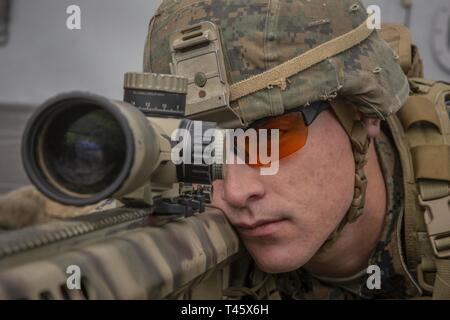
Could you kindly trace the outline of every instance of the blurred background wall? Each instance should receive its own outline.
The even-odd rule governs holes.
[[[134,0],[125,2],[120,0],[10,0],[9,21],[9,41],[4,45],[0,45],[0,194],[28,183],[21,166],[19,153],[21,133],[27,118],[35,107],[49,97],[61,91],[76,90],[87,90],[114,98],[120,99],[122,94],[122,79],[124,71],[141,71],[143,48],[149,20],[159,3],[159,0]],[[397,22],[410,26],[413,40],[419,47],[424,61],[426,77],[450,81],[450,0],[363,0],[366,5],[377,4],[382,8],[382,22]],[[67,30],[66,25],[67,16],[66,8],[73,4],[81,7],[81,30]],[[0,13],[2,6],[5,0],[0,0]]]

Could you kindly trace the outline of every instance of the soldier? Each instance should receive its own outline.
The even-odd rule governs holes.
[[[446,104],[450,96],[449,84],[421,79],[421,62],[416,49],[410,45],[406,31],[392,26],[383,34],[397,50],[390,48],[377,31],[368,28],[366,10],[358,0],[255,0],[239,1],[217,0],[164,0],[150,23],[144,59],[144,72],[171,73],[170,34],[208,20],[221,29],[230,90],[230,107],[241,121],[234,128],[280,129],[279,171],[276,175],[262,176],[258,165],[226,164],[223,179],[214,183],[213,201],[224,213],[239,234],[254,262],[238,264],[233,280],[234,285],[224,295],[239,297],[301,299],[415,298],[419,297],[450,298],[450,214],[449,210],[450,152],[450,124]],[[3,204],[15,205],[10,196]]]
[[[261,0],[237,1],[214,0],[204,1],[181,1],[165,0],[151,22],[145,52],[144,70],[149,72],[169,73],[170,54],[168,34],[206,20],[215,23],[222,31],[231,92],[231,108],[239,115],[244,128],[280,128],[280,155],[279,172],[273,176],[261,176],[257,166],[232,164],[225,167],[223,180],[214,182],[214,204],[221,209],[236,229],[256,264],[247,285],[254,288],[234,288],[236,294],[264,297],[260,289],[276,289],[282,298],[303,299],[368,298],[412,298],[434,294],[434,298],[450,298],[448,239],[445,234],[450,231],[448,203],[450,174],[449,143],[449,120],[443,97],[450,91],[449,85],[417,79],[408,81],[406,74],[420,76],[420,60],[408,42],[407,67],[404,71],[404,52],[393,51],[380,37],[379,32],[368,28],[366,10],[359,1]],[[381,271],[379,285],[368,285],[368,266]],[[258,269],[275,276],[262,276],[263,284],[256,279],[262,275]],[[431,221],[424,222],[424,211]]]

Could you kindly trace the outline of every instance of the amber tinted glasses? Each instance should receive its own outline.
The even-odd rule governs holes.
[[[235,135],[234,148],[234,154],[245,155],[245,163],[253,167],[259,167],[264,165],[260,158],[261,153],[270,157],[272,154],[272,147],[274,146],[271,142],[274,128],[278,130],[278,155],[279,159],[285,158],[301,149],[306,145],[308,134],[308,127],[322,111],[326,110],[329,106],[329,102],[318,102],[306,107],[303,107],[282,115],[273,117],[265,118],[254,123],[246,129],[255,130],[254,139],[249,138],[253,135],[248,135],[246,130],[241,132],[245,135],[245,139],[239,139],[239,135]],[[260,134],[263,129],[267,130],[265,135]],[[264,143],[260,140],[263,136],[267,139]],[[252,147],[252,143],[257,145]],[[256,162],[251,160],[256,158]],[[264,148],[267,150],[260,150]]]

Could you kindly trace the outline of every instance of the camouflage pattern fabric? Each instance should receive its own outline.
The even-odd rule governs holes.
[[[354,29],[365,22],[367,18],[366,10],[360,1],[350,0],[327,0],[319,1],[297,0],[233,0],[190,0],[184,1],[164,0],[150,24],[144,55],[144,72],[170,73],[171,52],[169,46],[169,37],[173,32],[204,21],[210,21],[219,26],[222,32],[229,73],[229,83],[233,84],[268,70],[305,52]],[[360,44],[342,53],[328,59],[288,79],[288,88],[271,87],[242,98],[234,106],[244,123],[248,124],[258,119],[281,114],[290,109],[309,105],[313,102],[332,99],[339,94],[356,103],[364,113],[371,117],[383,118],[399,110],[409,94],[408,82],[399,65],[398,56],[380,37],[377,31]]]
[[[76,230],[88,228],[95,224],[86,222],[100,216],[106,222],[117,219],[119,214],[137,213],[142,210],[120,208],[87,216],[19,230],[11,237],[6,233],[0,235],[1,248],[0,255],[7,255],[3,249],[8,246],[13,250],[20,240],[25,244],[32,242],[37,244],[32,250],[9,254],[8,259],[0,258],[0,299],[137,299],[155,299],[184,297],[199,286],[203,280],[216,276],[219,280],[226,279],[224,266],[237,258],[240,249],[239,238],[220,210],[210,208],[201,214],[155,227],[150,227],[148,219],[137,219],[121,226],[116,223],[115,228],[105,228],[91,231],[81,237],[75,235]],[[67,290],[66,283],[68,276],[65,270],[71,265],[79,266],[81,274],[82,290]],[[214,291],[210,289],[204,291],[209,295],[197,296],[196,298],[221,299],[222,290],[220,286]],[[43,242],[48,241],[51,237],[54,241],[44,247]],[[226,287],[227,283],[223,280],[215,282]],[[71,226],[72,232],[59,232]],[[33,259],[33,254],[37,254],[40,259]],[[55,236],[49,236],[56,231]]]
[[[402,200],[403,196],[402,175],[399,158],[387,131],[374,141],[377,153],[387,190],[387,208],[383,233],[367,265],[377,265],[381,270],[381,289],[368,290],[367,283],[368,274],[365,269],[355,276],[344,279],[333,279],[314,276],[302,269],[278,276],[278,284],[284,299],[405,299],[418,296],[420,292],[414,278],[406,268],[405,259],[401,243],[403,219],[403,212]]]
[[[0,198],[0,229],[11,230],[44,223],[54,220],[64,219],[74,217],[85,215],[94,212],[115,208],[122,205],[117,200],[109,199],[93,205],[80,207],[62,205],[46,197],[33,186],[26,186],[10,192]]]

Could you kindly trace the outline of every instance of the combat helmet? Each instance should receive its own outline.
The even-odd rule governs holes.
[[[171,34],[180,30],[188,30],[202,22],[209,21],[216,25],[223,40],[223,48],[229,87],[229,109],[238,116],[239,121],[226,123],[226,127],[244,127],[262,118],[279,115],[294,109],[306,110],[313,107],[320,101],[329,101],[338,119],[350,138],[355,160],[355,186],[353,202],[348,213],[329,239],[329,244],[347,223],[355,221],[362,214],[367,182],[363,169],[366,162],[369,143],[367,132],[361,123],[359,113],[371,118],[384,119],[401,108],[409,95],[409,83],[399,64],[399,57],[380,36],[377,30],[369,27],[367,11],[360,1],[349,0],[164,0],[150,23],[144,55],[144,72],[171,73]]]

